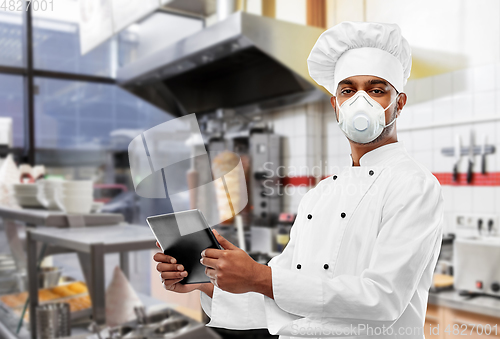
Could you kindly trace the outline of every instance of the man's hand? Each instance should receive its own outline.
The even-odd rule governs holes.
[[[186,293],[198,289],[206,293],[207,295],[212,296],[213,287],[211,283],[189,284],[184,285],[179,283],[182,279],[188,275],[188,272],[184,270],[184,266],[177,263],[176,259],[159,251],[152,257],[158,264],[156,268],[159,273],[160,271],[160,278],[165,289],[179,293]],[[155,244],[160,248],[158,242]]]
[[[205,272],[213,284],[223,290],[228,292],[235,293],[258,292],[272,297],[271,268],[265,265],[260,264],[253,260],[247,253],[231,243],[220,235],[214,230],[213,232],[217,240],[224,250],[208,248],[202,252],[202,259],[199,261],[206,267]]]

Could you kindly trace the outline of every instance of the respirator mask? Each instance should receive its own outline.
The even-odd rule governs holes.
[[[364,91],[360,90],[355,93],[352,97],[342,103],[339,108],[337,99],[336,102],[339,112],[339,117],[338,124],[340,128],[348,138],[354,142],[361,143],[368,143],[376,139],[382,133],[383,129],[393,124],[396,118],[386,126],[385,121],[385,111],[394,104],[398,98],[399,94],[396,97],[385,109],[377,101],[372,98]]]

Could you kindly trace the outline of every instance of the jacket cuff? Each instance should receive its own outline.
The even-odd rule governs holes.
[[[212,298],[210,321],[206,326],[242,330],[260,328],[267,328],[267,324],[265,316],[263,301],[263,295],[253,292],[249,292],[241,294],[236,294],[224,291],[215,285]]]
[[[292,270],[277,266],[272,266],[272,283],[274,300],[281,309],[289,313],[304,317],[317,317],[323,315],[323,288],[321,279],[294,272]]]
[[[200,291],[200,302],[203,310],[207,315],[207,316],[211,318],[212,317],[211,313],[212,315],[211,307],[212,309],[212,298],[206,294],[204,292]]]
[[[280,335],[284,334],[283,329],[291,325],[293,321],[297,320],[302,318],[302,317],[286,312],[280,308],[274,300],[266,296],[264,296],[265,309],[267,321],[267,326],[268,330],[271,335]]]

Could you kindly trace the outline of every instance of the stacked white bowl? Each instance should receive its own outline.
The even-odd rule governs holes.
[[[56,190],[55,199],[59,208],[69,214],[85,214],[90,213],[93,202],[93,181],[89,180],[77,180],[73,181],[62,181],[60,189]]]
[[[32,208],[38,208],[43,206],[37,198],[38,194],[38,185],[33,183],[26,183],[22,184],[13,184],[15,197],[20,205],[23,207]]]
[[[59,178],[49,178],[47,179],[41,179],[37,181],[37,185],[39,186],[38,191],[38,199],[43,206],[48,209],[53,210],[58,210],[60,209],[56,201],[56,192],[62,188],[63,179]]]

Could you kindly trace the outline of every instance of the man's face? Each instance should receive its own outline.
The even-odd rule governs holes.
[[[345,101],[353,96],[358,90],[364,90],[369,96],[380,104],[384,108],[388,106],[396,97],[398,93],[394,87],[390,83],[383,79],[375,76],[370,76],[360,75],[347,78],[340,82],[337,89],[336,96],[331,98],[331,103],[335,111],[337,120],[339,119],[339,113],[335,103],[337,99],[339,108],[343,103]],[[402,92],[397,102],[385,110],[386,125],[394,119],[399,116],[401,110],[406,102],[406,95]],[[371,142],[369,143],[376,143],[390,135],[395,131],[393,128],[394,124],[386,128],[385,128],[381,135]]]

